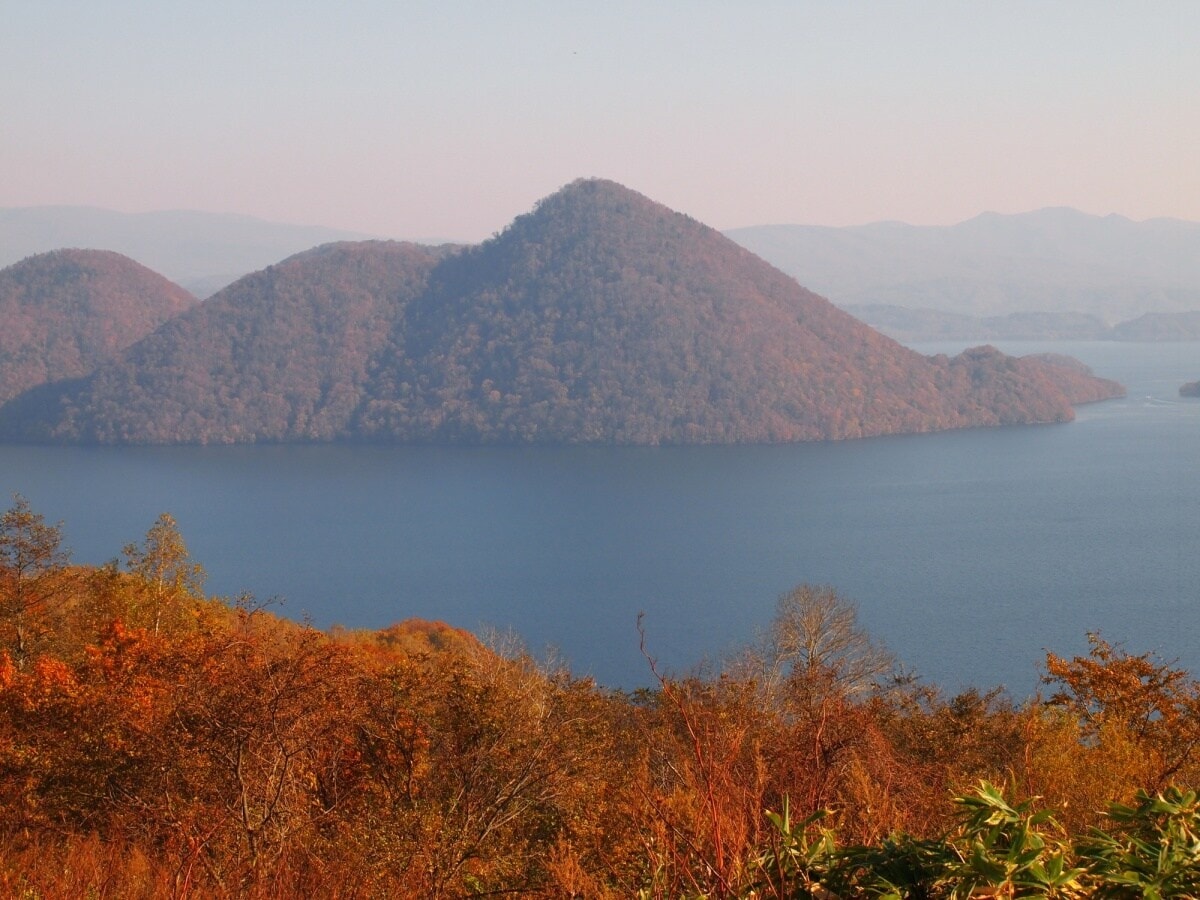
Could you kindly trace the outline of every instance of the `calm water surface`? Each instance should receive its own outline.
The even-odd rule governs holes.
[[[1090,629],[1137,652],[1154,650],[1200,674],[1200,402],[1177,397],[1180,383],[1200,378],[1200,344],[1004,344],[1006,352],[1067,351],[1130,388],[1128,398],[1084,407],[1070,425],[978,430],[827,444],[676,448],[437,448],[377,447],[55,448],[0,447],[0,491],[22,493],[51,521],[62,520],[76,561],[101,564],[143,534],[162,510],[175,515],[195,558],[207,568],[211,592],[284,598],[283,613],[325,626],[379,627],[410,616],[441,619],[471,630],[512,629],[536,651],[554,646],[575,671],[624,688],[648,683],[648,670],[638,651],[637,615],[644,610],[648,646],[664,666],[678,672],[727,653],[769,623],[777,595],[804,581],[832,584],[858,603],[863,624],[920,676],[950,688],[1004,684],[1019,697],[1035,690],[1043,652],[1081,653]],[[956,352],[962,345],[930,345],[921,352]]]

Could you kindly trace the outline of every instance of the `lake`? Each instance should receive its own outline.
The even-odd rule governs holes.
[[[1179,384],[1200,378],[1200,344],[999,343],[1005,352],[1066,352],[1128,386],[1128,398],[1081,407],[1074,424],[975,430],[835,443],[736,447],[630,448],[475,448],[296,446],[81,448],[0,446],[0,491],[22,493],[48,521],[61,521],[76,562],[102,563],[142,537],[161,511],[173,513],[194,556],[208,571],[209,592],[283,598],[281,613],[318,624],[376,628],[407,617],[437,618],[476,632],[513,630],[538,655],[553,647],[574,671],[626,689],[651,681],[639,648],[637,617],[643,611],[648,649],[666,669],[679,673],[723,657],[768,625],[778,596],[800,582],[831,584],[858,604],[861,623],[919,676],[949,689],[1004,684],[1018,698],[1034,692],[1046,649],[1066,656],[1086,650],[1086,632],[1097,631],[1133,652],[1155,651],[1200,675],[1200,401],[1179,398]],[[921,352],[957,352],[963,344],[927,344]]]

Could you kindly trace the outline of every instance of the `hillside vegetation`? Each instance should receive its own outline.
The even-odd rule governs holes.
[[[349,421],[364,394],[370,360],[386,345],[409,300],[421,291],[438,255],[433,250],[409,244],[370,242],[326,245],[241,279],[236,285],[177,318],[80,384],[63,386],[62,395],[70,398],[52,436],[103,442],[200,443],[244,441],[329,440],[346,435]],[[60,389],[51,385],[44,393],[57,398]],[[39,391],[24,402],[43,402]]]
[[[147,443],[325,440],[604,443],[758,442],[839,439],[985,425],[1067,421],[1073,404],[1117,395],[1120,387],[1053,361],[1012,359],[990,350],[972,351],[954,360],[922,357],[862,324],[713,230],[611,182],[591,180],[569,184],[487,243],[457,251],[387,243],[339,244],[312,251],[243,279],[136,345],[86,379],[32,391],[0,410],[0,433],[13,440]]]
[[[1046,656],[1046,694],[1017,705],[997,691],[950,695],[901,675],[890,656],[858,628],[852,604],[829,588],[801,586],[783,596],[768,635],[713,673],[681,676],[659,672],[652,658],[657,635],[642,635],[656,688],[627,696],[535,660],[517,646],[492,646],[447,625],[414,620],[375,632],[321,631],[278,618],[246,596],[231,602],[203,596],[204,574],[166,513],[114,563],[98,569],[71,566],[59,532],[18,497],[0,519],[0,894],[16,897],[183,898],[528,896],[550,898],[1195,897],[1200,889],[1200,800],[1184,787],[1200,780],[1200,685],[1185,672],[1093,637],[1086,657]]]
[[[32,256],[0,272],[0,404],[44,382],[76,378],[87,374],[195,303],[193,295],[130,259],[112,252],[68,249]]]

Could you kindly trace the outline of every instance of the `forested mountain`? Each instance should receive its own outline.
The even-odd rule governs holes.
[[[130,259],[113,252],[69,249],[33,256],[0,271],[0,404],[44,381],[82,377],[196,302],[193,295]]]
[[[546,199],[497,237],[477,247],[451,252],[400,244],[333,245],[249,276],[137,345],[87,380],[30,394],[0,411],[5,435],[40,440],[136,442],[368,439],[396,441],[677,443],[835,439],[983,425],[1067,420],[1073,403],[1113,396],[1120,388],[1045,360],[1015,360],[985,349],[952,360],[922,357],[876,332],[710,228],[611,182],[582,179]]]
[[[501,237],[446,261],[434,274],[429,289],[410,309],[404,350],[384,362],[376,395],[363,408],[362,433],[435,439],[660,442],[782,441],[850,438],[876,434],[1023,421],[1054,421],[1070,417],[1069,402],[1062,394],[996,354],[958,365],[928,360],[883,337],[708,227],[608,181],[581,181],[544,200],[535,212],[517,219]]]
[[[29,395],[17,407],[39,407],[46,395],[63,399],[53,436],[104,442],[200,443],[248,441],[327,440],[346,436],[349,420],[365,392],[368,363],[390,339],[408,301],[422,290],[438,251],[407,243],[366,242],[324,245],[247,276],[142,341],[89,380]]]

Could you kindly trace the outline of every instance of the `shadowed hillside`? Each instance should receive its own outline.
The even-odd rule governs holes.
[[[82,377],[196,302],[194,297],[175,284],[126,257],[107,251],[69,249],[33,256],[0,271],[0,403],[47,381]]]
[[[5,433],[40,440],[138,442],[368,439],[397,441],[673,443],[819,440],[999,424],[1066,421],[1073,402],[1115,395],[1120,387],[1054,365],[1014,360],[991,350],[953,360],[925,358],[874,331],[712,229],[611,182],[583,179],[547,198],[496,238],[457,254],[398,244],[335,245],[302,255],[234,284],[194,313],[161,330],[83,383],[23,398],[2,411]]]

